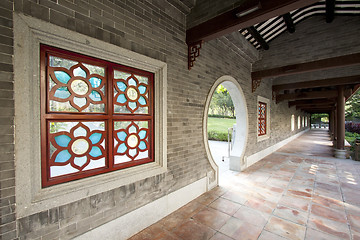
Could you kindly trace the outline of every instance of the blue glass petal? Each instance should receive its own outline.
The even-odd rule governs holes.
[[[117,135],[120,141],[125,141],[125,140],[127,136],[126,132],[122,131],[121,131],[117,133]]]
[[[138,134],[140,139],[142,140],[143,139],[146,137],[146,131],[145,130],[141,130]]]
[[[92,100],[95,101],[101,101],[102,100],[101,96],[97,91],[93,90],[90,95],[89,95]]]
[[[142,85],[141,84],[138,88],[138,89],[140,93],[140,94],[144,94],[146,91],[146,87]]]
[[[58,135],[60,136],[55,136],[54,138],[57,144],[61,147],[67,147],[68,145],[71,140],[71,138],[69,136],[65,135]]]
[[[128,104],[129,108],[131,108],[133,111],[137,106],[136,102],[129,102]]]
[[[136,86],[137,85],[136,81],[132,78],[128,81],[129,86],[132,85],[132,86]]]
[[[125,91],[127,87],[125,83],[121,82],[117,82],[117,85],[120,90],[124,92]]]
[[[146,101],[144,97],[140,96],[139,100],[138,101],[140,105],[146,105]]]
[[[119,147],[117,151],[119,153],[124,153],[127,149],[126,145],[124,144],[126,143],[122,143]]]
[[[117,102],[122,103],[122,104],[126,102],[127,100],[125,96],[125,94],[120,94],[117,99]]]
[[[71,154],[67,151],[69,150],[64,150],[60,152],[59,152],[55,159],[55,162],[59,162],[62,163],[66,162],[71,158]]]
[[[85,156],[83,157],[75,157],[74,160],[74,164],[80,167],[82,167],[87,161],[87,157]]]
[[[102,153],[99,147],[95,146],[93,146],[89,154],[90,156],[94,157],[98,157],[102,155]]]
[[[102,136],[102,134],[98,133],[93,133],[89,138],[92,143],[93,144],[97,144],[100,140]]]
[[[70,93],[67,88],[68,87],[60,87],[55,91],[54,96],[55,97],[63,99],[65,99],[69,97],[70,97],[71,94]]]
[[[78,76],[86,78],[86,72],[80,67],[78,67],[73,70],[74,76]]]
[[[63,71],[54,71],[55,76],[57,79],[59,81],[63,83],[67,84],[70,79],[71,79],[70,75]]]
[[[139,147],[140,150],[145,150],[146,149],[146,145],[144,141],[141,141],[138,147]]]
[[[95,88],[99,87],[101,84],[102,80],[96,77],[93,77],[89,79],[90,82],[92,87]]]

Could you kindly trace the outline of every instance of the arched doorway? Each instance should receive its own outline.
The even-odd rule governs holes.
[[[229,165],[230,170],[236,171],[240,171],[242,166],[244,162],[243,159],[247,141],[248,129],[248,115],[246,102],[244,94],[241,87],[234,77],[226,75],[221,77],[215,82],[210,90],[206,103],[205,107],[204,116],[203,131],[204,135],[204,141],[207,155],[210,163],[215,172],[217,184],[219,183],[219,167],[216,163],[214,159],[209,145],[207,132],[208,116],[208,112],[211,100],[214,93],[219,84],[223,85],[229,93],[233,102],[235,109],[235,115],[236,119],[234,140],[233,145],[230,152]]]

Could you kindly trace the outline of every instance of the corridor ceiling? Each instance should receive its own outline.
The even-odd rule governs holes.
[[[326,21],[330,23],[334,18],[336,16],[345,16],[360,15],[360,0],[354,1],[347,0],[335,1],[327,1],[323,0],[312,4],[292,11],[283,15],[275,17],[263,22],[256,24],[249,28],[253,29],[245,28],[240,30],[240,33],[257,49],[263,48],[264,49],[269,47],[269,43],[278,36],[283,33],[287,31],[291,33],[296,32],[296,24],[297,24],[315,15],[322,15],[326,17]],[[252,30],[255,30],[258,34],[258,35],[262,40],[258,41],[256,36],[252,35]],[[260,42],[266,43],[265,48],[261,46]]]
[[[271,41],[285,32],[295,33],[297,24],[313,16],[322,15],[327,23],[331,23],[337,16],[360,16],[360,0],[351,1],[347,0],[247,0],[241,5],[204,22],[187,30],[186,40],[188,45],[189,70],[199,54],[202,43],[237,31],[259,51],[265,51],[271,48]],[[277,102],[288,101],[288,105],[309,113],[322,112],[329,112],[336,109],[337,88],[342,85],[345,90],[345,97],[349,98],[360,86],[360,75],[360,71],[350,71],[346,75],[338,76],[328,79],[305,79],[294,84],[289,82],[278,84],[272,85],[273,98]],[[312,61],[256,71],[252,71],[252,92],[256,91],[262,81],[275,80],[280,77],[292,76],[291,78],[306,73],[320,71],[331,71],[347,67],[352,67],[360,70],[360,53],[347,55]]]

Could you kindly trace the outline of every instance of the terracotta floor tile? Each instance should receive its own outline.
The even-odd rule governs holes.
[[[302,197],[307,198],[311,198],[312,194],[311,196],[311,193],[302,191],[294,190],[291,189],[287,191],[288,193],[289,194]]]
[[[159,221],[160,224],[163,225],[164,229],[171,231],[184,223],[184,222],[189,219],[185,219],[182,215],[175,213],[173,213],[171,214]]]
[[[235,217],[241,220],[248,222],[252,224],[263,228],[266,224],[269,218],[270,218],[270,214],[256,210],[253,209],[245,206],[243,206],[232,216]]]
[[[336,199],[324,197],[325,196],[314,195],[316,196],[313,196],[312,202],[322,206],[337,210],[344,211],[344,206],[343,202]]]
[[[218,198],[219,198],[219,196],[207,193],[202,194],[200,197],[194,200],[204,205],[208,205],[210,204]]]
[[[160,233],[160,234],[153,238],[151,239],[154,240],[181,240],[180,238],[173,234],[169,232],[163,231],[165,232]]]
[[[216,187],[209,191],[209,193],[217,196],[221,196],[227,192],[228,190],[229,192],[229,189],[219,186]]]
[[[218,232],[209,240],[233,240],[233,238],[231,238],[219,232]]]
[[[210,239],[216,232],[216,231],[203,225],[198,223],[193,220],[188,220],[182,225],[173,231],[174,234],[182,239],[186,240],[190,239],[195,240],[203,240]]]
[[[290,221],[301,225],[305,225],[307,222],[308,216],[308,212],[306,212],[290,208],[284,206],[278,205],[278,206],[273,213],[273,215],[275,215],[279,217]]]
[[[218,199],[211,203],[209,206],[210,207],[223,212],[230,215],[233,215],[242,205],[239,204],[223,198],[218,198]]]
[[[319,205],[313,204],[311,208],[311,213],[324,218],[339,222],[345,223],[347,222],[346,215],[344,211],[340,211],[333,209],[327,208]]]
[[[319,231],[332,235],[336,237],[344,239],[348,239],[350,238],[350,234],[349,229],[347,224],[337,222],[320,217],[311,214],[309,218],[308,225],[308,227],[312,228]]]
[[[295,140],[295,144],[289,144],[276,153],[271,154],[242,172],[224,171],[220,177],[220,184],[225,184],[221,187],[217,187],[151,226],[132,237],[131,240],[178,240],[209,239],[216,240],[247,239],[270,240],[298,239],[319,240],[349,239],[360,240],[360,162],[330,158],[332,153],[330,145],[321,146],[317,143],[309,145],[309,141],[319,140],[319,142],[328,141],[329,137],[324,135],[325,131],[312,131]],[[280,151],[294,154],[298,153],[302,156],[286,155]],[[329,159],[321,159],[314,156],[327,156]],[[303,157],[305,153],[308,157]]]
[[[262,227],[256,226],[247,222],[240,220],[236,218],[231,218],[220,230],[220,232],[234,239],[239,240],[257,240],[262,230]]]
[[[287,238],[282,237],[273,233],[269,232],[265,230],[263,230],[259,238],[257,239],[260,240],[286,240]]]
[[[352,227],[350,228],[354,228],[360,230],[360,216],[349,214],[348,217],[350,226]]]
[[[221,197],[232,201],[240,204],[244,204],[247,201],[248,195],[247,193],[243,193],[232,191],[231,190],[222,195]]]
[[[309,182],[305,181],[292,181],[288,187],[289,190],[294,190],[304,192],[311,194],[313,191],[313,183],[311,184],[306,184]]]
[[[274,208],[276,207],[276,203],[275,203],[261,199],[253,198],[251,199],[250,199],[244,204],[247,206],[252,208],[269,214],[273,212]]]
[[[152,240],[153,236],[149,235],[146,231],[142,231],[140,232],[128,239],[129,240]]]
[[[306,229],[304,226],[287,221],[276,217],[272,217],[267,224],[264,229],[275,234],[285,237],[289,239],[298,240],[303,240],[305,236],[305,233]]]
[[[360,204],[359,206],[347,203],[344,203],[344,204],[347,214],[350,214],[360,216]]]
[[[216,230],[218,230],[232,217],[229,215],[214,209],[210,208],[205,208],[196,214],[193,218],[196,221],[202,224],[212,228]]]
[[[308,211],[309,209],[310,200],[300,197],[292,195],[285,195],[280,199],[279,204],[280,204],[288,207],[297,209],[303,211]]]
[[[183,216],[183,218],[189,218],[196,214],[198,212],[205,207],[204,205],[194,200],[179,209],[175,211],[175,214],[178,214]]]
[[[327,234],[323,233],[324,232],[317,231],[311,228],[307,228],[306,233],[305,240],[336,240],[340,240],[340,238]]]
[[[360,230],[352,229],[351,228],[352,238],[354,240],[360,240]]]
[[[341,201],[343,201],[343,197],[341,193],[338,191],[334,192],[327,190],[316,189],[313,193],[313,195],[317,195],[322,196],[329,198],[335,199]]]

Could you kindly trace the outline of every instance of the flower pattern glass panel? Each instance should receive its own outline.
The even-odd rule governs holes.
[[[115,121],[114,124],[114,164],[119,164],[149,158],[149,151],[150,147],[149,140],[149,121]]]
[[[114,113],[126,113],[149,114],[149,86],[147,77],[130,74],[123,72],[115,70],[114,73]]]
[[[105,87],[106,80],[105,75],[105,68],[103,67],[77,62],[63,58],[50,56],[49,61],[48,73],[49,97],[49,110],[52,112],[73,112],[82,113],[86,112],[91,113],[97,112],[101,113],[105,113],[106,96],[103,90]]]
[[[266,135],[266,113],[267,109],[266,103],[260,102],[258,104],[258,136]]]
[[[152,133],[154,128],[153,119],[153,74],[148,72],[52,47],[41,45],[41,100],[41,104],[42,185],[45,187],[86,177],[147,163],[154,161]]]
[[[50,177],[60,176],[93,169],[105,167],[106,154],[105,150],[106,146],[105,140],[106,136],[105,127],[105,121],[87,122],[88,121],[77,122],[71,122],[49,121],[49,144],[50,146],[49,157]]]

